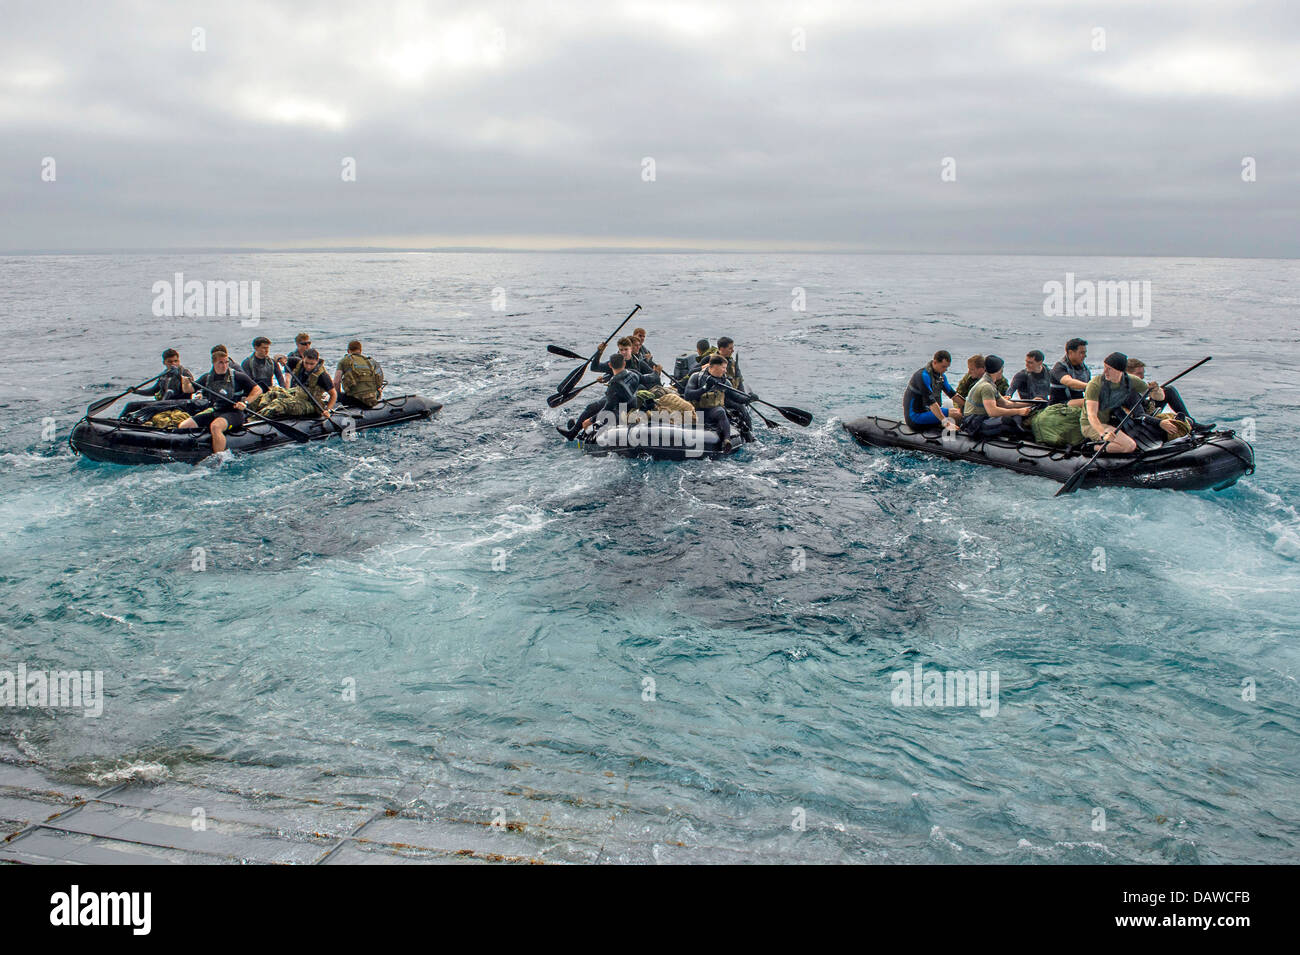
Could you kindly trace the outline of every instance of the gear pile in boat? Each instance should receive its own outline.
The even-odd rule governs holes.
[[[968,372],[954,389],[945,377],[952,357],[943,349],[912,376],[904,392],[902,421],[870,416],[845,423],[845,427],[858,441],[872,446],[905,448],[1046,476],[1062,482],[1067,493],[1079,486],[1112,485],[1190,489],[1223,489],[1254,470],[1253,448],[1231,431],[1215,431],[1215,425],[1194,420],[1176,388],[1146,379],[1145,362],[1116,351],[1107,356],[1100,374],[1092,375],[1086,363],[1087,342],[1077,337],[1066,342],[1065,356],[1048,371],[1042,351],[1029,351],[1023,368],[1008,383],[1001,357],[976,355],[967,360]],[[1210,360],[1206,358],[1177,377]]]
[[[163,373],[120,395],[92,404],[69,438],[74,450],[92,459],[127,464],[183,461],[192,463],[225,450],[252,452],[294,441],[299,443],[430,416],[442,406],[415,395],[384,399],[385,380],[379,363],[364,354],[362,343],[354,339],[331,377],[307,333],[297,335],[295,354],[270,356],[270,339],[255,338],[250,356],[235,368],[224,344],[211,348],[211,369],[197,378],[184,366],[174,348],[162,352]],[[126,394],[147,395],[150,400],[127,402],[118,418],[97,417],[98,413]]]
[[[590,360],[554,345],[547,350],[587,362],[568,376],[547,403],[556,408],[592,385],[605,384],[605,392],[557,430],[568,440],[579,440],[584,452],[673,459],[725,456],[755,439],[750,407],[755,403],[768,404],[746,387],[732,337],[720,336],[715,347],[701,338],[694,354],[678,357],[669,376],[645,346],[646,330],[637,327],[631,335],[617,340],[617,352],[604,359],[609,339],[599,344]],[[805,412],[772,406],[795,422],[806,425],[812,418]],[[580,387],[575,386],[587,370],[603,377]],[[771,428],[779,425],[752,409]]]

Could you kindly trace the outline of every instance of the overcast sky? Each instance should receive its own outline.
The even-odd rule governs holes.
[[[1300,256],[1300,3],[1294,2],[868,2],[362,2],[0,2],[0,250],[220,247],[650,247]],[[342,180],[344,157],[355,159],[356,182]],[[955,182],[940,179],[945,157],[955,160]],[[1254,159],[1257,181],[1242,181],[1244,158]],[[654,182],[643,179],[644,158],[654,158]],[[51,156],[55,181],[41,179]]]

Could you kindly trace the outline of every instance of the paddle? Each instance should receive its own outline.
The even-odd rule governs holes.
[[[581,361],[585,360],[583,356],[572,351],[552,344],[547,346],[547,351],[551,353],[562,357],[569,358]]]
[[[547,400],[548,406],[554,408],[565,404],[574,398],[584,390],[596,384],[608,381],[608,377],[603,377],[595,380],[572,391],[566,392],[561,392],[551,395]]]
[[[267,423],[286,436],[300,443],[307,443],[311,440],[307,434],[289,425],[264,416],[246,408],[244,413]],[[193,383],[195,387],[215,398],[226,401],[225,397],[194,380]]]
[[[561,383],[557,389],[557,393],[564,393],[570,391],[581,378],[590,364],[596,362],[606,346],[631,319],[641,307],[638,303],[623,321],[605,340],[589,360],[569,374]]]
[[[299,386],[308,396],[323,418],[325,418],[335,429],[337,433],[342,434],[344,430],[330,415],[327,415],[324,408],[312,392],[297,376],[294,370],[285,369],[289,371],[290,379]],[[315,374],[319,375],[323,371],[318,367]],[[297,369],[302,367],[301,361],[296,367]]]
[[[1081,468],[1075,471],[1054,496],[1060,496],[1071,493],[1079,487],[1084,477],[1105,450],[1109,442],[1102,443],[1091,459]],[[1143,395],[1143,400],[1135,403],[1127,412],[1115,428],[1117,432],[1121,429],[1133,412],[1142,406],[1145,399],[1155,387],[1154,382]],[[1199,366],[1211,360],[1213,356],[1207,356],[1160,386],[1167,387]]]
[[[780,427],[779,423],[768,418],[760,411],[757,408],[753,408],[754,413],[762,420],[769,429],[779,429]]]
[[[85,417],[89,417],[118,400],[132,393],[137,393],[139,389],[156,381],[168,373],[169,369],[118,394],[95,402],[88,406]]]
[[[788,420],[806,428],[813,420],[812,414],[799,408],[787,406],[779,406],[739,391],[726,385],[722,385],[723,390],[730,392],[747,399],[752,403],[757,403],[765,405],[775,410]]]

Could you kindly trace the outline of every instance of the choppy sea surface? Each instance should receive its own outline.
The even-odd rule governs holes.
[[[0,601],[0,667],[103,670],[104,715],[0,707],[0,746],[75,779],[199,778],[238,786],[250,768],[278,767],[309,789],[321,778],[440,780],[510,814],[532,793],[599,810],[603,862],[693,859],[1039,863],[1299,861],[1300,466],[1297,462],[1300,265],[1293,261],[942,256],[291,253],[7,257],[0,265]],[[903,382],[936,348],[1001,354],[1013,370],[1032,346],[1055,358],[1074,334],[1089,339],[1093,365],[1114,348],[1143,358],[1163,380],[1208,354],[1213,357],[1179,384],[1196,416],[1253,432],[1259,471],[1223,493],[1094,489],[1054,500],[1055,484],[998,470],[861,448],[840,427],[862,412],[897,416]],[[298,330],[310,331],[332,367],[354,336],[384,363],[392,389],[438,398],[446,407],[433,421],[203,465],[124,469],[77,459],[65,438],[87,404],[155,373],[160,349],[173,344],[196,372],[218,340],[242,360],[255,333],[288,347]],[[814,412],[811,428],[761,429],[761,442],[722,462],[665,463],[584,457],[553,430],[574,406],[550,411],[544,400],[574,363],[545,353],[547,342],[588,353],[637,302],[655,356],[669,360],[702,336],[735,336],[748,383],[763,397]],[[182,271],[187,279],[260,281],[261,325],[224,317],[154,317],[152,285]],[[1152,319],[1043,317],[1043,283],[1076,278],[1150,280]],[[895,706],[893,674],[922,671],[985,670],[1000,681],[996,716],[968,706]]]

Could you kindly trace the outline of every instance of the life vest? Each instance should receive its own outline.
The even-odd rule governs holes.
[[[1084,392],[1078,389],[1070,388],[1064,385],[1053,382],[1050,387],[1049,402],[1053,404],[1063,403],[1084,397]],[[1076,366],[1070,364],[1068,358],[1063,358],[1060,362],[1066,365],[1066,372],[1069,376],[1085,382],[1090,380],[1092,376],[1086,363]]]
[[[227,404],[231,407],[242,398],[243,394],[235,383],[233,366],[228,366],[227,372],[222,376],[218,377],[212,370],[206,373],[199,379],[199,383],[205,386],[209,391],[219,394],[223,400],[222,404]],[[204,396],[214,401],[214,406],[218,403],[211,394],[205,394]]]
[[[704,392],[695,403],[695,406],[700,409],[705,409],[721,407],[725,404],[725,393],[719,388],[713,388]],[[709,374],[705,371],[696,372],[692,377],[701,377],[701,382],[703,381],[702,377]]]
[[[1143,391],[1138,389],[1134,382],[1138,382],[1145,387],[1145,383],[1131,374],[1125,374],[1120,382],[1113,383],[1103,377],[1098,397],[1098,418],[1103,424],[1110,423],[1112,411],[1124,411],[1140,404],[1143,397]]]
[[[245,359],[242,367],[245,373],[266,391],[275,384],[275,375],[276,363],[271,357],[259,358],[254,354]]]
[[[300,361],[293,370],[294,383],[297,388],[315,397],[317,401],[323,401],[329,392],[318,384],[320,376],[325,373],[323,365],[319,360],[313,372],[308,373]]]
[[[341,382],[346,396],[373,408],[379,402],[379,392],[384,382],[377,363],[363,355],[350,353],[341,360],[338,367],[342,373]]]
[[[181,377],[192,377],[191,373],[183,365],[174,370],[168,369],[159,381],[155,397],[159,400],[167,400],[187,398],[192,397],[183,392],[181,384]]]

